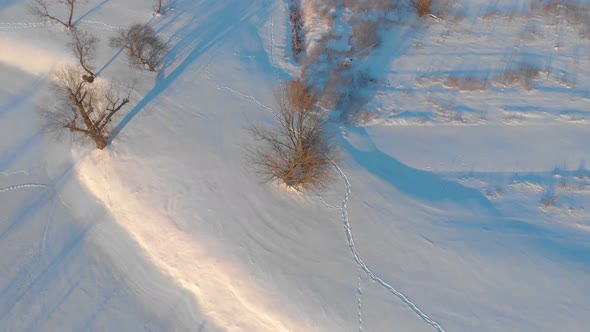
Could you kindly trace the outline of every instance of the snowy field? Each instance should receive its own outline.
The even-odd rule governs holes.
[[[590,153],[590,3],[583,1],[456,1],[435,16],[419,18],[407,8],[385,12],[347,8],[352,1],[302,0],[307,53],[319,55],[296,62],[292,52],[288,0],[174,0],[162,16],[154,16],[150,0],[89,0],[80,4],[74,15],[75,27],[100,37],[95,63],[99,82],[137,81],[129,104],[115,123],[117,134],[102,152],[83,140],[55,139],[44,126],[38,109],[59,105],[52,86],[54,69],[75,61],[66,46],[71,31],[28,14],[26,1],[0,0],[0,331],[587,331],[590,320],[590,175],[587,164]],[[245,127],[248,122],[271,124],[276,107],[272,92],[286,80],[301,76],[325,88],[321,101],[338,133],[340,157],[333,170],[334,180],[321,194],[291,192],[276,184],[263,184],[248,170],[244,149],[252,141]],[[133,23],[151,24],[170,48],[158,73],[129,68],[124,52],[109,46],[110,36]],[[367,43],[355,39],[355,24],[364,20],[379,22],[378,41]]]

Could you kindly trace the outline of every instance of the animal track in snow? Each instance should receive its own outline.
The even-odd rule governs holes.
[[[28,188],[36,188],[49,189],[51,188],[47,185],[43,184],[31,183],[23,183],[25,184],[21,184],[7,187],[3,188],[0,188],[0,193],[11,191]]]
[[[424,322],[433,327],[439,332],[446,332],[437,322],[433,320],[427,315],[413,302],[405,295],[383,280],[372,271],[364,262],[361,258],[355,244],[349,220],[347,204],[352,190],[352,186],[347,176],[337,164],[336,162],[332,161],[332,163],[341,177],[344,181],[346,186],[346,192],[340,208],[345,231],[349,248],[357,265],[374,281],[397,297],[421,318]]]

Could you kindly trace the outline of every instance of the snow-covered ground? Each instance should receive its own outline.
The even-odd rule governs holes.
[[[341,156],[334,169],[334,181],[321,195],[292,193],[275,184],[262,184],[246,169],[244,147],[252,142],[244,126],[249,122],[273,123],[273,91],[282,81],[299,75],[300,67],[291,58],[288,3],[276,0],[176,0],[164,15],[154,17],[149,3],[141,0],[92,0],[79,6],[75,25],[102,38],[95,65],[102,81],[137,81],[130,105],[116,123],[118,134],[103,152],[79,141],[52,140],[36,111],[57,103],[50,87],[53,69],[73,61],[66,48],[69,31],[29,16],[24,2],[0,0],[0,263],[0,331],[118,330],[246,331],[585,331],[590,321],[590,172],[584,162],[590,154],[588,122],[590,39],[564,6],[528,8],[524,1],[475,1],[458,5],[436,19],[367,13],[368,20],[387,20],[379,34],[382,42],[356,53],[351,68],[373,77],[358,92],[358,125],[339,123]],[[170,50],[158,74],[128,68],[124,54],[108,46],[108,39],[117,29],[135,22],[151,24],[167,42]],[[307,64],[306,76],[327,82],[331,66],[347,56],[352,14],[340,7],[330,28],[308,2],[304,1],[309,43],[331,33],[330,56]],[[581,3],[576,20],[588,13],[589,4]]]

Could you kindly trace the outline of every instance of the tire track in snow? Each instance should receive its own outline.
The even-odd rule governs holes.
[[[439,332],[446,332],[441,326],[427,315],[413,302],[405,295],[383,280],[372,271],[363,261],[355,245],[350,223],[347,204],[352,190],[352,186],[347,176],[337,164],[334,160],[330,160],[335,168],[344,181],[346,186],[346,192],[340,208],[348,244],[354,259],[357,264],[371,279],[396,296],[421,318],[424,322],[433,327]]]

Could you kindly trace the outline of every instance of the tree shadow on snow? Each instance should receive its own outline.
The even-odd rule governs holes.
[[[87,17],[99,9],[105,4],[111,0],[103,0],[102,2],[98,4],[94,7],[89,10],[84,14],[80,16],[77,20],[74,21],[73,25],[76,26],[77,26],[79,22],[80,22]]]
[[[391,185],[398,190],[413,197],[431,204],[439,205],[447,202],[451,202],[478,212],[484,211],[489,215],[499,215],[489,200],[478,190],[466,187],[458,183],[444,179],[433,173],[410,167],[378,149],[364,128],[355,126],[350,126],[345,129],[349,135],[362,142],[363,148],[358,148],[345,137],[342,141],[342,146],[354,161],[371,173]]]
[[[227,10],[228,4],[224,2],[213,3],[214,8],[201,8],[197,3],[191,10],[198,19],[191,19],[188,24],[175,32],[168,42],[176,41],[163,60],[163,65],[157,77],[155,85],[143,98],[121,121],[114,129],[113,133],[109,139],[109,145],[119,132],[125,128],[146,106],[168,88],[190,66],[198,59],[212,49],[220,41],[240,28],[255,12],[256,3],[245,6],[240,3],[236,3],[231,10]],[[204,70],[205,64],[201,64],[199,70]],[[187,13],[179,8],[177,12]]]
[[[508,255],[512,252],[527,252],[540,253],[543,257],[556,262],[565,262],[583,266],[586,270],[590,270],[590,239],[588,233],[555,225],[535,224],[535,220],[519,220],[501,214],[479,190],[466,187],[458,183],[444,179],[433,173],[412,168],[381,151],[377,148],[363,127],[346,127],[348,137],[343,137],[341,146],[355,162],[372,174],[403,193],[442,209],[449,207],[449,203],[466,208],[473,212],[473,216],[466,219],[449,218],[442,219],[435,224],[446,229],[458,229],[463,239],[462,242],[472,250],[489,254]]]
[[[0,10],[3,10],[12,6],[18,3],[20,1],[18,0],[0,0]]]

